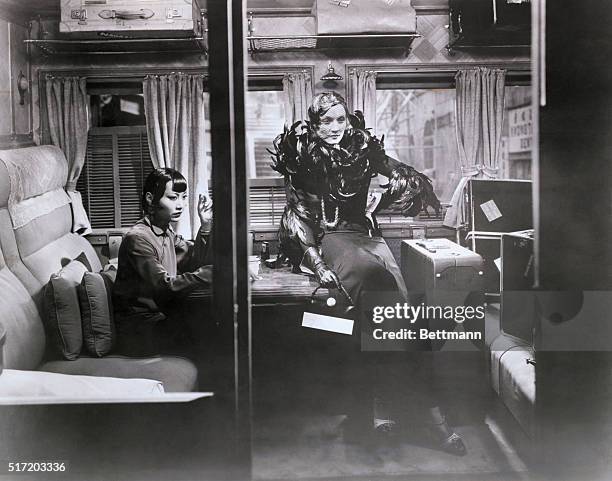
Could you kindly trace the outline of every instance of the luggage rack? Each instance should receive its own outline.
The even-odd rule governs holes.
[[[268,52],[272,53],[301,50],[355,48],[381,49],[396,48],[404,48],[406,56],[410,53],[412,41],[422,36],[416,33],[400,33],[396,34],[369,34],[335,35],[305,35],[283,36],[247,36],[249,54]]]
[[[165,39],[135,38],[111,38],[96,39],[26,39],[23,43],[36,47],[45,55],[67,55],[79,53],[84,53],[93,55],[188,52],[208,54],[205,37],[170,38]],[[306,35],[284,36],[247,36],[248,50],[251,55],[266,52],[285,52],[311,50],[353,48],[382,49],[404,49],[406,56],[410,53],[412,41],[422,35],[415,33],[403,34],[370,34],[348,35]]]
[[[135,38],[77,39],[30,39],[24,40],[24,44],[35,46],[45,55],[60,55],[82,53],[95,55],[149,53],[193,52],[208,55],[204,37],[186,37],[184,38],[169,38],[163,39]]]

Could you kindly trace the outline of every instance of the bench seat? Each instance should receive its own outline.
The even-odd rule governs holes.
[[[39,370],[53,373],[124,378],[140,378],[157,380],[163,383],[165,392],[186,392],[196,390],[198,372],[192,362],[183,358],[171,356],[164,356],[141,358],[132,358],[116,355],[110,355],[103,358],[81,357],[74,361],[52,361],[46,362],[39,366]]]
[[[42,319],[45,315],[42,294],[50,275],[58,271],[70,261],[84,254],[92,271],[100,271],[101,263],[90,243],[82,237],[71,232],[72,216],[70,204],[62,202],[63,188],[67,180],[68,164],[63,152],[55,146],[39,146],[29,148],[0,151],[0,293],[0,322],[6,330],[6,341],[4,347],[4,368],[23,371],[39,371],[40,373],[90,376],[89,383],[95,383],[98,378],[101,385],[109,381],[102,378],[147,379],[163,382],[165,392],[192,391],[196,389],[197,369],[191,361],[179,357],[163,356],[144,358],[132,358],[117,356],[94,358],[83,356],[73,361],[45,359],[46,339]],[[56,203],[49,207],[50,198]]]

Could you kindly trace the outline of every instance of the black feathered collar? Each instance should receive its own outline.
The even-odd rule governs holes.
[[[384,154],[383,143],[364,129],[353,126],[360,121],[357,116],[351,116],[358,120],[351,119],[351,126],[346,130],[338,146],[331,146],[317,136],[311,123],[307,122],[298,122],[275,139],[274,144],[275,151],[270,151],[274,162],[272,168],[285,176],[290,175],[294,183],[307,183],[315,193],[328,194],[337,201],[348,200],[368,187],[371,178],[374,174],[370,162],[371,155]]]

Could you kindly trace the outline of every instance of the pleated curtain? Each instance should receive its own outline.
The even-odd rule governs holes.
[[[500,146],[504,114],[505,70],[499,69],[481,68],[460,71],[456,75],[456,132],[460,165],[462,176],[452,197],[450,206],[445,215],[444,224],[449,227],[458,228],[467,222],[467,216],[464,193],[468,181],[473,178],[497,178],[498,173]]]
[[[284,97],[285,119],[285,124],[288,128],[295,122],[307,119],[307,110],[312,100],[312,80],[310,74],[305,72],[296,72],[284,75],[282,80]]]
[[[144,102],[149,148],[152,161],[156,168],[172,167],[182,173],[188,182],[189,200],[186,211],[175,227],[176,232],[188,238],[194,238],[199,228],[199,218],[197,214],[198,197],[200,193],[208,195],[209,166],[207,166],[205,132],[205,103],[207,99],[204,90],[204,76],[198,75],[177,73],[168,75],[152,75],[145,78],[143,84]]]
[[[81,77],[57,77],[47,76],[46,81],[46,99],[49,130],[52,143],[60,148],[64,153],[68,161],[69,168],[67,190],[74,190],[85,161],[89,123],[88,96],[86,90],[86,79]]]
[[[360,110],[364,115],[366,128],[370,128],[372,133],[376,134],[376,81],[377,71],[355,69],[351,71],[350,78],[351,95],[350,106],[353,111]]]
[[[70,76],[64,77],[56,77],[48,75],[45,80],[45,88],[48,126],[52,144],[60,148],[68,160],[68,176],[65,188],[71,199],[74,219],[72,231],[84,235],[91,232],[91,226],[83,205],[80,193],[76,191],[76,184],[84,166],[90,122],[89,115],[89,99],[86,88],[86,78]]]

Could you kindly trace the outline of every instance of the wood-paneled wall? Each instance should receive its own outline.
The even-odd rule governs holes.
[[[20,96],[16,85],[21,72],[29,80],[30,71],[26,45],[24,41],[27,37],[27,25],[14,18],[4,18],[0,17],[0,66],[0,113],[0,148],[10,148],[28,145],[32,144],[31,111],[31,88],[27,91],[24,97],[24,105],[20,105]]]

